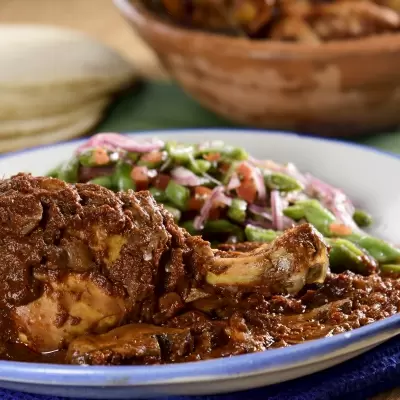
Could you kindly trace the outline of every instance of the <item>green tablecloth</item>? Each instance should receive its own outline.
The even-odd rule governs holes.
[[[143,84],[119,98],[110,110],[109,114],[98,129],[100,131],[111,131],[124,132],[157,129],[211,127],[231,127],[235,125],[219,117],[205,109],[190,98],[176,85],[169,83],[152,82]],[[358,138],[353,141],[376,147],[388,151],[400,153],[400,131],[396,133],[383,133],[372,136]]]

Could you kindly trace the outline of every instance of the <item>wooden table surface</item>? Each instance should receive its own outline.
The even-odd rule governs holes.
[[[134,63],[141,74],[146,77],[160,79],[168,78],[159,65],[152,51],[133,32],[114,7],[111,0],[0,0],[0,23],[42,23],[66,27],[81,30],[114,48]],[[400,389],[391,392],[382,394],[372,400],[393,400],[400,399]]]

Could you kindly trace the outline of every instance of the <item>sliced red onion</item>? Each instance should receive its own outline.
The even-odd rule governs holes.
[[[257,164],[261,162],[261,161],[257,159],[250,155],[249,155],[247,159],[248,159],[248,161],[254,165],[259,165]]]
[[[291,228],[296,225],[299,224],[295,222],[295,221],[288,217],[284,215],[282,217],[283,222],[284,230]]]
[[[286,165],[279,164],[271,160],[257,160],[252,158],[248,160],[254,165],[262,169],[268,170],[269,171],[282,173],[292,177],[301,183],[301,184],[306,185],[307,181],[306,177],[300,172],[294,164],[290,163]]]
[[[283,166],[283,170],[282,172],[292,177],[298,181],[303,185],[306,185],[307,183],[307,179],[297,168],[294,164],[290,163],[289,163],[285,166]]]
[[[193,186],[193,187],[202,185],[204,182],[204,180],[198,176],[188,169],[183,167],[175,167],[175,168],[171,170],[171,175],[175,182],[184,186]]]
[[[197,230],[202,230],[206,221],[207,221],[212,208],[215,202],[222,203],[230,207],[232,200],[224,194],[224,187],[219,186],[214,188],[211,194],[205,202],[203,206],[200,211],[200,215],[194,219],[194,228]]]
[[[259,227],[265,229],[274,229],[274,226],[272,222],[271,221],[263,220],[257,220],[249,219],[245,221],[245,226],[251,225],[257,227]]]
[[[271,193],[271,204],[272,220],[274,228],[280,231],[284,231],[283,212],[283,204],[282,199],[278,190],[272,190]]]
[[[249,211],[256,215],[260,216],[271,222],[273,221],[273,217],[271,213],[269,213],[265,207],[260,206],[252,204],[252,205],[249,206]]]
[[[256,187],[258,194],[258,200],[263,203],[266,201],[266,189],[263,175],[261,171],[258,167],[254,167],[253,170],[253,177]]]
[[[302,192],[289,192],[288,194],[287,192],[286,198],[289,203],[294,203],[298,201],[310,200],[309,199],[311,198],[309,196]]]
[[[249,207],[249,211],[256,215],[261,217],[265,220],[260,222],[261,224],[269,227],[274,229],[275,225],[273,221],[273,216],[269,211],[267,208],[261,206],[255,205],[250,205]],[[283,214],[282,213],[283,230],[290,228],[297,223],[290,218],[289,218]],[[282,207],[282,211],[287,205],[287,201],[281,198]]]
[[[154,138],[141,142],[136,141],[134,138],[116,133],[101,133],[93,136],[85,143],[79,147],[76,151],[78,154],[95,147],[100,147],[109,149],[113,150],[120,149],[127,151],[143,153],[159,150],[164,147],[164,142],[158,139]]]
[[[339,222],[351,228],[355,232],[363,232],[358,226],[353,219],[355,208],[351,201],[343,191],[324,182],[310,174],[306,174],[306,176],[308,183],[306,187],[306,192],[319,198],[322,204],[333,213]]]
[[[240,180],[237,174],[238,173],[233,173],[231,177],[227,186],[227,189],[228,191],[233,190],[239,187],[241,184]]]

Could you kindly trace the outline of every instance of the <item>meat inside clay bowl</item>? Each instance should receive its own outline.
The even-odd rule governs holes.
[[[166,141],[148,140],[141,143],[121,137],[96,136],[79,146],[69,160],[45,177],[21,173],[0,181],[0,242],[2,250],[2,279],[0,283],[2,360],[81,365],[147,365],[191,362],[268,351],[350,332],[397,314],[400,308],[400,251],[395,245],[372,234],[363,226],[372,222],[369,214],[355,208],[344,192],[288,164],[256,159],[234,143],[220,147],[218,160],[215,141],[211,152],[209,143],[186,145]],[[187,209],[194,205],[199,187],[209,188],[197,209]],[[148,162],[146,182],[135,168],[144,166]],[[189,195],[184,204],[177,194],[184,187]],[[209,165],[200,160],[213,164],[204,172],[192,168]],[[222,173],[216,171],[221,163],[231,166]],[[210,199],[218,204],[218,216],[214,212]],[[243,191],[243,184],[248,189],[253,183],[255,191]],[[157,187],[163,179],[164,190]]]

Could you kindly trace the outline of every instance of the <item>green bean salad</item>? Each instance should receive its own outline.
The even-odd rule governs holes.
[[[357,209],[343,191],[328,184],[309,174],[303,174],[291,163],[284,165],[268,160],[257,160],[250,156],[244,149],[228,145],[220,141],[214,141],[188,145],[176,142],[166,142],[156,139],[140,142],[129,136],[111,133],[96,134],[78,148],[71,159],[51,171],[49,175],[71,183],[94,183],[115,191],[139,190],[149,190],[157,202],[162,203],[180,225],[192,234],[200,234],[214,244],[248,242],[271,242],[285,230],[297,224],[307,222],[311,224],[326,238],[326,242],[330,247],[330,264],[333,271],[352,270],[357,273],[368,274],[377,269],[389,273],[400,273],[400,249],[389,243],[368,234],[363,230],[372,223],[372,218],[365,211]]]

